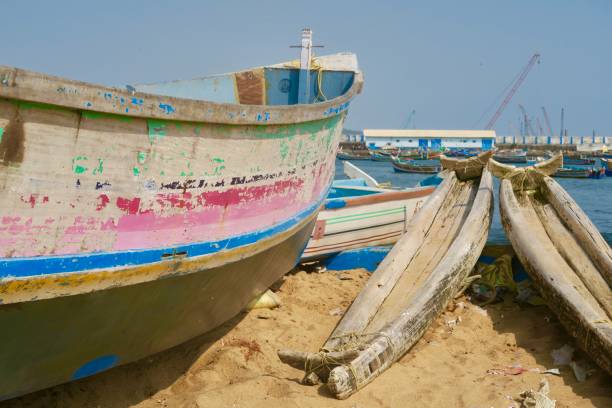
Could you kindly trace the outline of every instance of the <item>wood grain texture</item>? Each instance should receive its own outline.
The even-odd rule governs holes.
[[[454,172],[446,170],[442,173],[443,181],[408,225],[405,234],[375,271],[317,355],[358,349],[359,355],[349,362],[330,360],[315,373],[322,379],[327,378],[327,386],[337,398],[344,399],[363,387],[379,375],[410,349],[452,298],[474,266],[486,242],[492,214],[492,178],[488,170],[482,168],[482,175],[478,180],[459,181]],[[312,373],[307,372],[305,378],[308,383],[313,381]]]
[[[502,180],[500,188],[500,210],[504,227],[516,253],[552,310],[568,332],[574,337],[581,348],[585,351],[608,373],[612,373],[612,325],[609,312],[610,298],[610,287],[604,283],[601,271],[593,268],[597,264],[588,250],[581,236],[595,234],[596,231],[576,233],[577,228],[583,229],[585,224],[568,224],[562,212],[557,211],[561,202],[563,206],[576,205],[568,196],[559,194],[562,189],[555,181],[546,176],[540,175],[533,179],[538,182],[538,190],[524,191],[516,190],[510,180]]]

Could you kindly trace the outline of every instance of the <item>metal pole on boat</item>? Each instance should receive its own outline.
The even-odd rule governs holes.
[[[307,104],[310,100],[310,73],[312,53],[312,32],[308,27],[302,30],[300,65],[298,97],[298,104]]]

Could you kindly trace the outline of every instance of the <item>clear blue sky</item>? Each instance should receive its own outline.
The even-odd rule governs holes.
[[[542,56],[542,63],[535,67],[495,127],[500,135],[508,133],[511,121],[517,129],[519,113],[517,104],[522,103],[532,115],[539,115],[541,106],[547,106],[554,130],[558,132],[561,106],[566,107],[566,126],[571,134],[590,134],[594,127],[599,134],[612,135],[612,1],[526,0],[500,1],[491,0],[435,1],[289,1],[158,1],[152,0],[54,1],[4,0],[0,7],[2,18],[0,25],[0,63],[82,80],[111,85],[187,78],[288,60],[297,57],[297,50],[287,47],[298,42],[301,28],[312,27],[316,43],[326,45],[322,53],[349,51],[357,52],[366,81],[364,92],[352,106],[348,122],[350,128],[404,126],[411,110],[415,109],[417,128],[482,128],[487,120],[477,121],[537,50]]]

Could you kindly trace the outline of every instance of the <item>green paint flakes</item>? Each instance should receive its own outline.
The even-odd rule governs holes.
[[[213,162],[220,163],[224,163],[224,159],[222,159],[218,157],[213,157],[212,160]]]
[[[144,164],[144,161],[145,163],[147,157],[147,153],[145,152],[139,151],[137,154],[137,162],[140,164]]]
[[[98,158],[98,165],[94,168],[93,173],[95,175],[102,174],[103,172],[103,159]]]
[[[2,138],[4,133],[4,128],[1,128],[0,126],[0,143],[2,142]]]
[[[139,176],[141,172],[139,168],[137,167],[133,167],[133,175],[135,176]]]
[[[289,150],[289,145],[286,140],[282,140],[280,144],[280,153],[282,160],[285,160],[288,154]]]
[[[162,121],[150,119],[147,120],[149,140],[151,144],[155,143],[155,142],[160,140],[167,135],[167,125],[165,121]]]
[[[165,175],[165,171],[163,170],[161,171],[160,172],[160,176],[164,176]]]
[[[274,126],[256,126],[247,130],[257,138],[268,139],[287,139],[292,140],[295,136],[302,135],[308,135],[311,137],[322,130],[331,129],[335,129],[339,123],[343,116],[341,115],[337,115],[330,118],[295,124]]]
[[[107,119],[118,120],[124,122],[132,122],[132,117],[113,114],[106,113],[102,112],[86,111],[82,111],[82,117],[89,119]]]
[[[73,172],[76,174],[82,174],[86,172],[88,168],[82,162],[86,161],[89,159],[85,156],[77,156],[72,159],[72,164]]]

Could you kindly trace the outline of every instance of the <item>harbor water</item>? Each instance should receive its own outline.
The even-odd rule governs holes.
[[[574,199],[590,218],[608,242],[612,242],[612,177],[605,177],[601,179],[555,179]],[[380,183],[385,182],[391,182],[392,186],[406,188],[413,187],[423,179],[431,176],[427,174],[395,173],[390,162],[379,162],[368,160],[361,160],[351,162],[373,177]],[[509,243],[501,224],[498,204],[499,180],[495,178],[494,183],[495,204],[494,215],[489,235],[488,242],[492,244],[505,244]],[[342,179],[346,178],[343,172],[343,164],[342,160],[336,160],[336,179]]]

